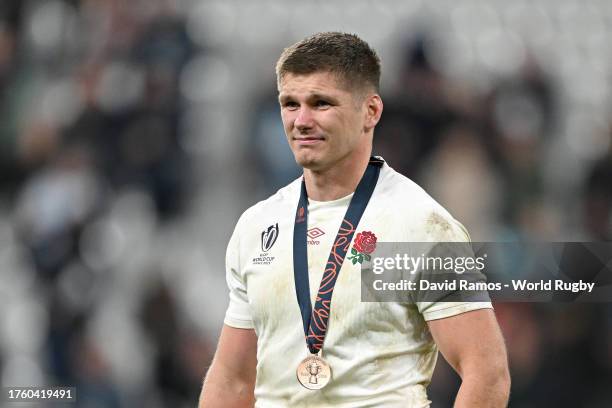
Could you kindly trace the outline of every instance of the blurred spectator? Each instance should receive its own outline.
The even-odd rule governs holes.
[[[612,121],[608,128],[608,137],[611,143],[610,149],[600,159],[596,161],[588,172],[584,187],[583,219],[589,239],[601,241],[608,241],[612,240]]]
[[[489,137],[483,139],[491,151],[497,165],[503,176],[504,193],[502,214],[504,222],[508,225],[516,225],[527,232],[537,233],[538,227],[533,222],[546,214],[540,210],[543,192],[542,161],[545,140],[551,136],[557,125],[557,103],[550,78],[538,64],[533,55],[529,55],[519,72],[508,78],[504,78],[493,86],[493,89],[487,97],[487,132]]]
[[[155,382],[159,387],[164,406],[179,406],[195,400],[200,390],[205,368],[209,366],[212,360],[213,347],[191,329],[179,318],[177,305],[169,288],[161,283],[152,286],[152,290],[144,300],[140,314],[142,324],[152,340],[155,349],[154,366],[154,372]]]
[[[18,200],[16,217],[20,234],[24,242],[31,251],[37,270],[46,278],[54,279],[76,254],[76,248],[79,232],[98,209],[99,201],[103,193],[102,184],[92,168],[88,152],[78,147],[73,147],[59,153],[56,159],[52,160],[50,164],[42,169],[26,182]]]
[[[473,125],[457,123],[449,128],[442,136],[438,149],[434,151],[429,161],[421,170],[421,179],[427,187],[427,191],[435,198],[441,202],[447,203],[448,210],[467,227],[473,241],[485,241],[492,238],[496,233],[494,227],[498,224],[500,216],[499,211],[502,191],[500,185],[501,179],[494,166],[488,153],[481,142],[479,132]]]
[[[253,112],[253,131],[248,140],[248,153],[249,161],[261,176],[257,188],[262,193],[271,194],[301,175],[287,142],[283,126],[280,117],[280,107],[277,92],[266,94],[257,99],[255,103],[256,108]],[[275,90],[275,86],[271,84],[271,89]]]
[[[466,118],[467,113],[459,100],[455,98],[456,94],[451,83],[441,74],[431,61],[431,53],[435,52],[436,45],[430,37],[422,33],[408,43],[404,52],[405,56],[400,73],[399,88],[394,93],[384,98],[385,105],[384,112],[376,134],[374,151],[387,159],[395,169],[418,181],[422,164],[427,162],[432,152],[437,148],[444,133],[453,123]]]

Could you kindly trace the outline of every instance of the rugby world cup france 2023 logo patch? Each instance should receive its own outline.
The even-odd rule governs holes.
[[[253,264],[264,265],[269,265],[274,260],[275,256],[269,256],[268,253],[271,249],[277,240],[279,234],[279,230],[278,223],[270,226],[265,230],[261,233],[261,247],[262,253],[257,257],[253,258]]]
[[[272,247],[276,241],[279,233],[278,223],[270,226],[266,230],[262,232],[261,237],[261,248],[263,252],[268,252]]]

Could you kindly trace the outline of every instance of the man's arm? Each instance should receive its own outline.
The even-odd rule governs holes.
[[[199,403],[199,408],[231,408],[254,407],[254,390],[257,359],[256,355],[257,345],[257,338],[253,329],[239,329],[224,325],[220,337],[216,353],[211,366],[204,381]]]
[[[466,407],[475,408],[497,408],[506,407],[508,402],[510,386],[510,378],[506,351],[503,338],[492,309],[479,309],[443,319],[428,321],[428,325],[433,337],[441,352],[447,361],[461,377],[462,383],[455,401],[455,408],[462,408]]]

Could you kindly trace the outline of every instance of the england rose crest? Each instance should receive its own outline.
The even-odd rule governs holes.
[[[354,266],[358,262],[361,264],[365,260],[370,261],[371,257],[370,255],[376,248],[377,238],[375,234],[369,231],[364,231],[357,234],[353,242],[353,246],[351,249],[351,255],[347,259],[351,261]]]

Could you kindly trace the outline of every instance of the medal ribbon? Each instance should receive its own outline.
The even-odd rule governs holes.
[[[312,354],[316,354],[322,348],[325,338],[331,305],[331,300],[336,281],[358,224],[372,195],[384,160],[372,157],[355,191],[332,246],[326,266],[321,281],[314,308],[312,308],[310,295],[307,250],[308,198],[304,180],[302,181],[301,192],[296,213],[293,238],[293,251],[294,273],[296,292],[301,314],[307,346]]]

